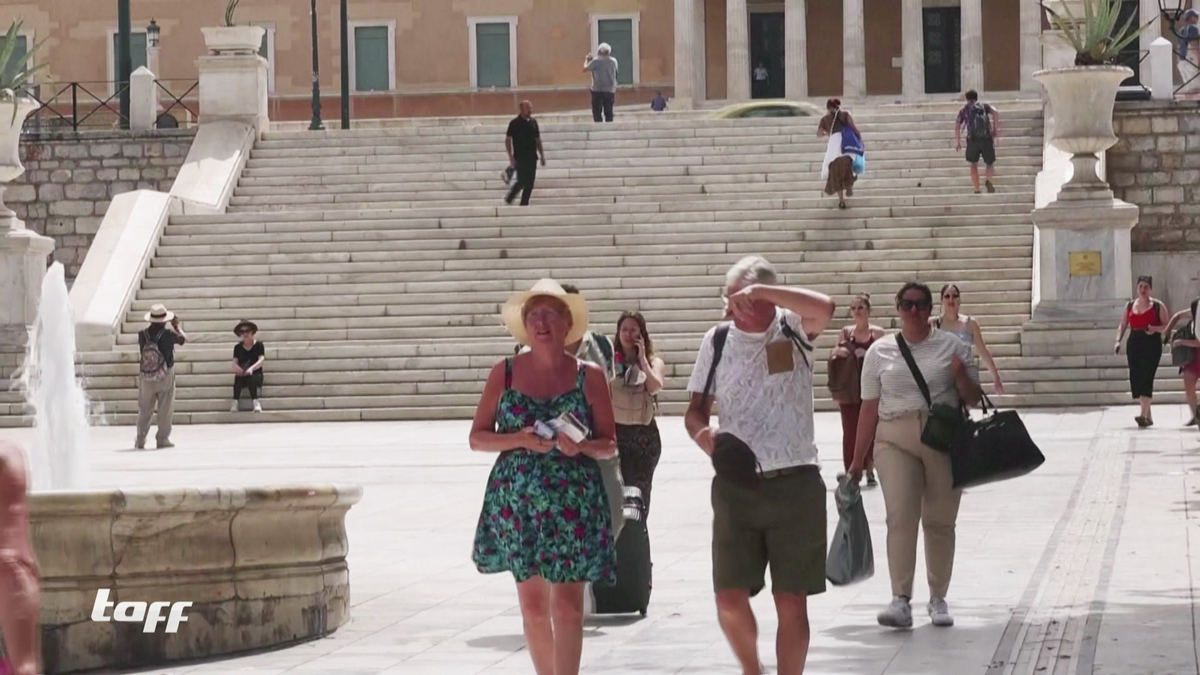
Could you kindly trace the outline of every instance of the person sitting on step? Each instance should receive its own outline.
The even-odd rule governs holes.
[[[265,346],[255,338],[259,328],[253,321],[243,320],[237,324],[234,331],[242,340],[234,346],[232,366],[235,376],[233,388],[233,399],[230,412],[235,413],[239,411],[239,400],[243,389],[248,388],[253,404],[253,412],[262,412],[259,396],[264,381],[262,367],[265,360]]]

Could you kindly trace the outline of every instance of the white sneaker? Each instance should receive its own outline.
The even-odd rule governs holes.
[[[950,627],[954,625],[954,621],[948,609],[948,606],[944,598],[934,597],[929,600],[927,610],[929,615],[934,626],[943,627]]]
[[[260,403],[257,399],[253,403],[253,412],[258,413],[262,413],[262,408]]]
[[[900,596],[895,596],[888,608],[878,614],[877,619],[878,623],[882,626],[897,628],[911,628],[913,624],[912,612],[910,603],[908,599]]]
[[[236,400],[232,402],[230,409],[230,413],[235,413],[239,412],[239,404]]]

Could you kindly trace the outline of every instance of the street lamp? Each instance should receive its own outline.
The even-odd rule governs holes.
[[[160,44],[161,29],[154,19],[152,18],[146,30],[147,42],[147,46],[151,48],[158,48]]]
[[[321,112],[319,74],[318,39],[317,8],[316,0],[310,0],[311,32],[312,72],[312,113],[309,130],[316,131],[325,129],[321,118]]]
[[[1176,25],[1180,22],[1188,8],[1184,6],[1186,0],[1159,0],[1158,2],[1162,16],[1168,23],[1170,32],[1178,39],[1183,38]]]

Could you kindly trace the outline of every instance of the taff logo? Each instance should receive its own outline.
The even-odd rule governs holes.
[[[92,620],[98,622],[144,622],[143,633],[155,633],[159,623],[166,621],[165,632],[169,634],[177,633],[180,622],[189,621],[183,614],[184,609],[192,606],[192,602],[171,603],[167,602],[122,602],[118,603],[108,602],[110,589],[99,589],[97,594],[91,615]],[[169,617],[164,617],[161,611],[170,606]],[[115,610],[111,617],[105,615],[107,610],[113,608],[115,603]]]

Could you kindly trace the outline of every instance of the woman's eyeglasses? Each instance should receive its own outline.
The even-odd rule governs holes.
[[[923,310],[932,310],[932,304],[924,300],[901,299],[897,304],[898,309],[906,311]]]
[[[561,317],[562,313],[558,311],[549,309],[540,309],[531,311],[526,316],[526,321],[535,320],[539,320],[548,321],[555,320]]]

